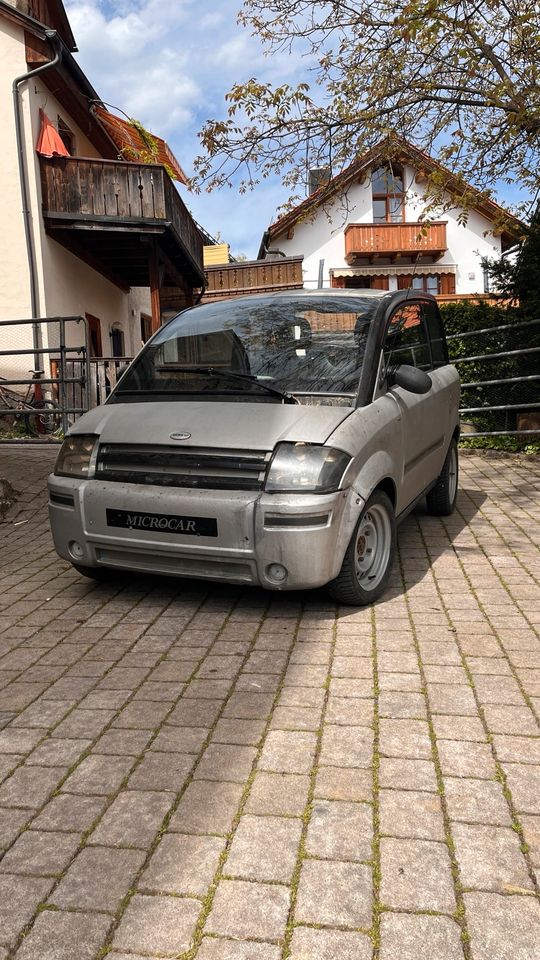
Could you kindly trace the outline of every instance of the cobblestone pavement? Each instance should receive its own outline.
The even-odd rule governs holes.
[[[180,581],[127,578],[99,586],[78,576],[53,553],[47,522],[44,479],[55,454],[33,448],[1,450],[2,471],[24,497],[0,527],[2,574],[0,582],[0,870],[0,960],[79,960],[172,957],[205,960],[537,960],[540,955],[540,736],[540,602],[537,542],[540,512],[534,494],[540,463],[463,457],[459,512],[443,522],[417,512],[400,528],[400,557],[387,598],[373,609],[337,609],[322,593],[280,595]]]

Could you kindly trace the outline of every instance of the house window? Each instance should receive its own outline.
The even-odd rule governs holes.
[[[116,358],[125,356],[125,347],[124,334],[121,328],[115,325],[110,332],[111,342],[112,356]]]
[[[382,167],[372,172],[373,221],[376,223],[383,222],[402,222],[405,218],[405,199],[403,171],[401,167]]]
[[[435,295],[440,294],[440,277],[436,275],[423,275],[413,277],[412,282],[412,289],[419,290]]]
[[[57,118],[57,126],[59,135],[66,149],[71,156],[75,156],[75,135],[71,129],[59,115]]]

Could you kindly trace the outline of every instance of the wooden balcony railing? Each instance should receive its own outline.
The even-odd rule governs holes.
[[[204,302],[246,294],[254,294],[303,288],[302,256],[255,261],[250,261],[207,267],[205,272],[206,278],[206,289],[204,295]]]
[[[404,257],[412,258],[419,253],[428,257],[435,261],[443,255],[447,248],[445,221],[430,224],[414,223],[397,223],[351,224],[345,228],[345,258],[349,264],[376,260],[383,257],[394,260]]]
[[[77,230],[77,244],[91,244],[97,233],[101,232],[97,249],[105,242],[104,233],[115,233],[117,248],[123,247],[129,262],[129,232],[137,235],[132,241],[133,257],[140,256],[140,235],[165,236],[169,255],[180,255],[192,286],[200,286],[204,275],[202,260],[202,238],[192,218],[164,168],[158,165],[75,157],[40,157],[42,188],[43,214],[48,231],[54,235],[63,231],[61,242],[65,242],[67,230]],[[129,275],[129,263],[125,262],[125,270]],[[136,285],[133,279],[129,283]]]

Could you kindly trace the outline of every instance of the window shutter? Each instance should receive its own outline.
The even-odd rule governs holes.
[[[456,291],[455,286],[455,274],[441,274],[440,279],[440,293],[443,295],[448,295],[455,294]]]
[[[407,289],[411,286],[412,282],[412,274],[410,275],[398,275],[397,279],[398,285],[398,290],[402,290]]]

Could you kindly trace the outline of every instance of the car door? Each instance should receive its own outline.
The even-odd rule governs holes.
[[[432,388],[425,394],[416,394],[396,385],[387,388],[387,392],[396,404],[401,429],[402,447],[398,473],[397,513],[402,512],[438,476],[444,460],[448,429],[448,401],[444,379],[434,368],[426,324],[421,302],[408,301],[397,306],[389,321],[383,352],[384,370],[403,364],[415,366],[429,373],[432,380]]]

